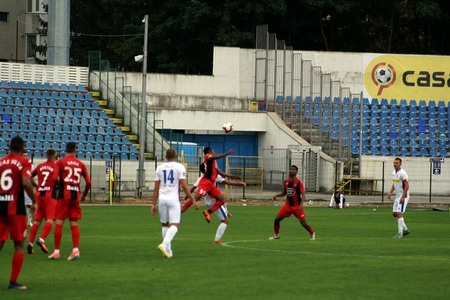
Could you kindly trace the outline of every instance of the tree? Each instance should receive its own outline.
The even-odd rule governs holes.
[[[287,45],[300,50],[324,50],[333,51],[450,54],[450,41],[447,37],[449,25],[450,5],[446,0],[381,0],[377,1],[345,0],[252,0],[245,1],[233,0],[191,0],[187,1],[167,0],[78,0],[72,1],[71,26],[74,33],[72,38],[71,53],[73,63],[79,65],[87,65],[87,51],[98,50],[102,52],[102,57],[108,59],[115,68],[131,71],[140,71],[142,66],[134,61],[133,56],[142,53],[143,37],[143,25],[141,21],[145,14],[149,14],[148,67],[149,72],[172,73],[211,74],[213,46],[230,46],[248,48],[254,47],[256,25],[268,24],[270,31],[277,34],[277,38],[285,40]]]

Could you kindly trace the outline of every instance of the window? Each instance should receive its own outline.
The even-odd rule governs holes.
[[[45,11],[45,10],[44,6],[48,4],[48,0],[27,0],[27,12],[30,13],[44,13]]]
[[[0,11],[0,21],[4,22],[8,22],[8,14],[9,14],[8,12],[4,12]]]
[[[32,58],[36,56],[35,45],[36,47],[36,35],[27,35],[27,58]]]

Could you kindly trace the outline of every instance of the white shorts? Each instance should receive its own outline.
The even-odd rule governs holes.
[[[30,206],[34,203],[32,201],[31,199],[28,195],[27,192],[24,192],[25,204],[25,205]]]
[[[405,198],[403,204],[400,204],[399,199],[400,201],[400,198],[396,198],[394,201],[393,208],[393,212],[395,212],[404,213],[406,209],[409,199],[410,198]]]
[[[228,216],[226,204],[223,204],[218,210],[214,212],[214,215],[221,221],[225,220]],[[207,194],[204,198],[204,201],[207,206],[210,207],[214,204],[216,200],[215,198],[210,198]]]
[[[159,204],[158,209],[160,217],[160,222],[165,224],[166,223],[172,224],[173,223],[177,223],[177,224],[181,223],[181,205],[179,199],[167,200],[163,199],[159,199]]]

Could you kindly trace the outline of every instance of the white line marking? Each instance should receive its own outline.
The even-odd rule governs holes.
[[[352,253],[336,253],[322,252],[298,251],[290,250],[270,249],[258,248],[242,246],[237,246],[233,244],[241,243],[266,242],[277,243],[277,241],[261,240],[237,240],[223,243],[222,246],[239,249],[263,252],[283,253],[294,254],[301,254],[321,256],[332,256],[355,257],[367,258],[388,259],[406,259],[417,260],[438,261],[442,261],[446,262],[450,260],[449,258],[434,258],[423,256],[418,257],[416,256],[412,257],[404,256],[390,256],[376,255]],[[307,241],[312,244],[318,241]]]

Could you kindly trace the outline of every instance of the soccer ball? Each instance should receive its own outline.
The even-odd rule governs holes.
[[[232,131],[233,129],[233,124],[230,122],[227,122],[223,123],[222,127],[226,134],[227,133],[228,133]]]
[[[392,78],[392,74],[391,70],[385,67],[382,67],[376,71],[376,77],[377,81],[381,84],[386,84],[390,82]]]

